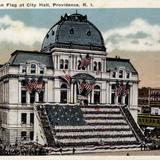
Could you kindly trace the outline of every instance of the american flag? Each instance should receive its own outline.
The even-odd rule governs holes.
[[[36,83],[34,90],[35,89],[39,94],[41,92],[44,87],[45,84],[42,78],[40,77]]]
[[[86,92],[87,96],[92,90],[94,86],[94,84],[91,84],[86,82],[82,82],[80,85],[80,90],[79,88],[80,91],[80,95],[84,89],[85,89],[87,93]]]
[[[91,58],[88,53],[85,58],[82,58],[81,56],[81,69],[82,67],[87,68],[88,66],[88,64],[89,66],[91,62]]]
[[[26,81],[26,88],[30,93],[34,90],[38,91],[40,93],[44,87],[44,81],[40,78],[39,77],[38,81],[34,79],[29,80],[27,77],[25,81]]]
[[[116,96],[125,95],[127,95],[129,92],[129,86],[128,81],[126,85],[123,84],[123,82],[122,80],[120,84],[118,80],[117,80],[116,84],[115,93]]]
[[[71,74],[66,74],[66,73],[66,71],[64,69],[63,71],[65,74],[63,77],[62,75],[63,79],[65,79],[70,86],[71,83],[71,79],[73,78],[69,75]]]
[[[35,86],[35,80],[31,80],[27,79],[26,82],[26,88],[28,92],[29,90],[30,94],[33,90]]]

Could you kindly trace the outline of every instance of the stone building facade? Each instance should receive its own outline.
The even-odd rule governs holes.
[[[17,141],[32,141],[34,138],[34,106],[35,102],[41,103],[70,104],[95,104],[99,105],[104,104],[122,104],[127,105],[134,119],[137,120],[138,88],[139,79],[138,74],[129,59],[122,59],[118,57],[113,58],[109,58],[107,53],[102,35],[98,29],[90,22],[88,21],[87,16],[76,14],[68,15],[66,14],[49,30],[45,37],[40,51],[29,51],[17,50],[11,54],[10,60],[0,67],[0,134],[3,142],[13,144]],[[82,94],[82,85],[83,81],[89,88],[85,87],[87,93]]]

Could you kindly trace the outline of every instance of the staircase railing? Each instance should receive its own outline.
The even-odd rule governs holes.
[[[49,140],[48,141],[48,137],[46,137],[47,142],[49,146],[54,145],[50,143],[52,142],[50,141],[51,140],[54,142],[55,142],[54,139],[54,137],[52,137],[53,135],[51,130],[47,130],[46,132],[46,124],[43,123],[47,123],[50,129],[52,129],[50,124],[49,121],[48,117],[47,116],[45,108],[42,109],[45,109],[43,111],[45,112],[42,113],[42,110],[40,114],[42,115],[38,115],[40,119],[40,121],[42,125],[43,130],[45,134],[45,136],[48,136],[48,135],[50,131],[50,135],[51,137],[50,138],[52,139]],[[45,118],[48,119],[44,122],[42,121],[42,117],[39,116],[42,116],[43,113],[43,117],[45,114]],[[43,119],[44,121],[44,118]]]
[[[52,134],[51,134],[53,139],[54,145],[56,144],[55,135],[56,135],[55,128],[54,130],[51,124],[47,113],[46,108],[44,108],[46,116],[48,123],[50,129]]]
[[[130,112],[127,107],[126,109],[126,107],[127,106],[119,106],[119,107],[122,112],[122,113],[126,119],[131,128],[139,142],[145,141],[144,140],[144,136],[141,131],[137,125]]]

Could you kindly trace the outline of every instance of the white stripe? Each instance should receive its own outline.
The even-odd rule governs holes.
[[[129,129],[129,126],[127,125],[121,125],[123,126],[117,125],[119,126],[115,125],[106,125],[108,126],[104,125],[96,126],[84,125],[86,126],[55,126],[55,129]]]
[[[125,120],[121,119],[120,120],[118,119],[110,119],[112,120],[108,119],[103,120],[101,119],[88,119],[85,121],[89,124],[90,123],[122,123],[127,124]]]
[[[115,112],[119,112],[120,110],[119,108],[97,108],[95,107],[95,108],[81,108],[82,111],[97,111],[97,112],[100,111],[100,112],[103,112],[103,111],[115,111]],[[97,111],[98,110],[98,111]]]
[[[129,135],[133,134],[132,131],[103,131],[105,132],[100,131],[96,131],[92,132],[93,131],[89,132],[58,132],[57,131],[56,136],[77,136],[92,135],[118,135],[116,136],[121,135]]]
[[[117,117],[120,118],[118,117],[122,118],[124,117],[120,114],[83,114],[83,115],[85,118],[90,117],[100,117],[105,118],[106,117],[113,118]]]
[[[75,143],[73,142],[77,143],[81,143],[80,142],[82,143],[87,142],[100,142],[100,141],[112,143],[113,142],[123,142],[128,141],[133,142],[131,141],[136,141],[136,138],[134,137],[125,137],[127,138],[123,137],[120,137],[116,138],[93,138],[79,139],[70,139],[72,138],[68,139],[69,138],[65,139],[59,140],[59,142],[64,143]]]

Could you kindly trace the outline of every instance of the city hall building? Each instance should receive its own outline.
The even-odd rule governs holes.
[[[47,144],[54,147],[53,143],[65,146],[106,145],[112,144],[117,146],[120,145],[130,145],[139,144],[140,138],[136,132],[135,125],[133,125],[137,119],[138,82],[139,84],[138,74],[134,67],[131,63],[129,59],[122,59],[118,57],[112,58],[108,57],[103,38],[101,32],[88,20],[86,15],[76,14],[69,15],[65,14],[54,26],[50,28],[43,41],[42,46],[40,51],[31,51],[17,50],[11,54],[11,56],[7,63],[1,65],[0,70],[0,137],[4,143],[14,144],[16,142],[31,141],[35,140],[41,144]]]

